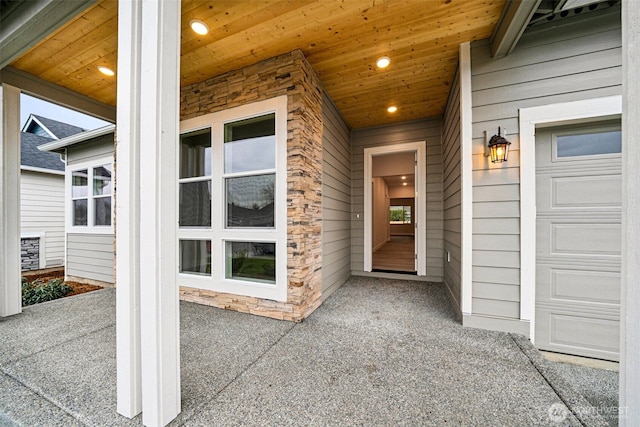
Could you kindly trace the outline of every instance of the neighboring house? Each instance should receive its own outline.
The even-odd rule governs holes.
[[[82,132],[82,128],[32,114],[26,122],[20,134],[21,148],[20,192],[21,198],[21,235],[22,245],[21,262],[23,271],[64,266],[64,177],[65,165],[58,154],[39,151],[37,147],[68,136]]]
[[[114,253],[113,202],[114,126],[110,125],[101,128],[80,133],[55,141],[51,141],[39,147],[43,154],[62,156],[66,162],[66,171],[63,181],[63,216],[65,227],[64,238],[65,280],[94,284],[107,287],[114,286]]]

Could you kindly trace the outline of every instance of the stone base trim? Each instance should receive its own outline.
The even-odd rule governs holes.
[[[235,311],[287,321],[300,322],[310,315],[321,303],[320,295],[313,299],[307,298],[304,305],[295,305],[290,303],[280,302],[252,297],[218,292],[181,286],[179,289],[179,295],[181,300],[210,306],[227,310]]]

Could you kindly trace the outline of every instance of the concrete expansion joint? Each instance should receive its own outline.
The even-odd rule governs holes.
[[[115,327],[115,322],[108,325],[88,332],[84,334],[76,336],[67,340],[57,343],[56,344],[27,355],[24,357],[32,357],[50,351],[52,348],[62,346],[67,344],[78,339],[84,338],[107,329]],[[15,359],[9,360],[2,364],[0,364],[0,370],[10,376],[4,369],[4,367],[20,362],[21,358],[17,358]]]
[[[584,411],[584,409],[592,406],[588,401],[567,382],[551,363],[547,362],[544,358],[525,336],[518,334],[508,333],[510,337],[516,345],[529,360],[531,364],[541,376],[575,418],[579,421],[582,426],[589,427],[604,427],[609,425],[603,418],[594,411]]]
[[[50,403],[62,411],[70,416],[74,419],[79,423],[86,426],[90,425],[83,421],[81,414],[76,413],[70,410],[63,404],[55,399],[41,393],[36,387],[32,386],[29,382],[25,382],[20,379],[19,376],[15,376],[5,370],[6,363],[5,365],[1,366],[0,370],[4,376],[9,378],[14,381],[15,381],[30,391],[35,395]]]

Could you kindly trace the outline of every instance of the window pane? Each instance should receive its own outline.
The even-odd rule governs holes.
[[[211,240],[180,240],[180,273],[191,273],[203,275],[211,275]]]
[[[225,173],[234,173],[275,168],[275,113],[264,116],[231,123],[225,125],[225,142],[224,147]]]
[[[179,226],[194,226],[211,227],[211,180],[197,182],[185,183],[180,184],[179,199]]]
[[[275,136],[269,136],[232,142],[225,143],[224,147],[225,173],[236,173],[256,170],[275,169]]]
[[[557,153],[557,158],[567,157],[621,153],[622,144],[621,141],[621,131],[612,131],[608,132],[603,132],[587,134],[558,136],[556,141]]]
[[[87,199],[80,199],[72,201],[73,209],[72,216],[73,214],[73,226],[87,226]]]
[[[111,197],[110,196],[106,197],[94,198],[94,225],[99,226],[111,226]]]
[[[275,270],[276,266],[275,251],[275,243],[228,242],[226,244],[226,268],[225,277],[231,279],[240,279],[260,282],[275,283]]]
[[[211,176],[211,129],[205,129],[185,134],[180,136],[180,178],[184,178],[204,176]]]
[[[81,197],[88,197],[88,178],[87,169],[81,170],[72,172],[72,198]]]
[[[274,227],[274,212],[275,174],[269,174],[246,177],[230,178],[226,179],[227,224],[227,227]]]
[[[111,165],[104,165],[93,169],[93,195],[111,195],[112,189],[111,182],[112,184],[112,169]]]
[[[411,224],[411,206],[390,206],[390,224]]]

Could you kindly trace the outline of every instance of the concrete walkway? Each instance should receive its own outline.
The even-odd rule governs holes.
[[[443,285],[353,277],[303,323],[295,324],[181,302],[182,414],[171,424],[193,426],[242,425],[495,425],[514,426],[537,425],[606,425],[555,371],[523,337],[460,327],[456,319]],[[141,425],[141,417],[130,420],[116,414],[115,353],[115,290],[102,290],[26,308],[21,315],[0,319],[0,425],[50,426],[115,425]]]

